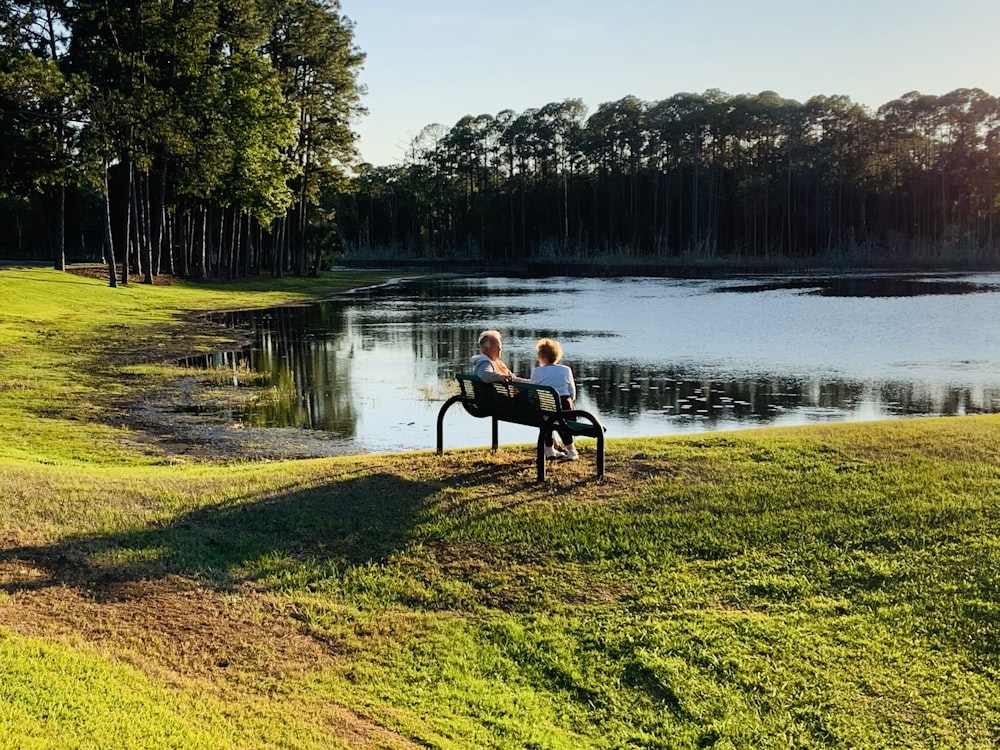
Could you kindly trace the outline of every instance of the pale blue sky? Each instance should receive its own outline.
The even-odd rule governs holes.
[[[601,104],[631,94],[651,103],[680,92],[701,92],[714,87],[732,95],[772,90],[784,97],[804,101],[814,95],[842,94],[873,109],[912,90],[931,95],[974,86],[1000,97],[1000,0],[842,0],[822,3],[805,0],[611,0],[503,0],[497,3],[469,0],[342,0],[342,12],[355,23],[355,42],[369,56],[358,79],[369,89],[363,101],[371,113],[355,124],[363,159],[378,165],[401,162],[411,141],[426,124],[439,123],[449,127],[464,115],[494,114],[506,108],[517,112],[570,98],[581,98],[591,114]]]

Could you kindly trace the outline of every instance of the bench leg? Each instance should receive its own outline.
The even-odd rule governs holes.
[[[598,434],[597,439],[597,477],[600,478],[605,475],[605,438],[603,434]]]
[[[545,447],[546,434],[544,430],[540,430],[536,450],[536,459],[537,469],[536,476],[538,482],[544,482],[546,477],[546,470]]]
[[[452,398],[448,399],[439,411],[437,419],[437,454],[440,455],[443,453],[443,425],[445,413],[450,407],[453,404],[462,399],[460,396],[453,396]]]
[[[492,442],[491,447],[494,454],[498,449],[498,421],[499,421],[496,417],[492,417]]]

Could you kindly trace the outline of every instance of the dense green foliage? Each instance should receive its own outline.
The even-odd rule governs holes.
[[[980,89],[961,89],[939,96],[908,93],[873,112],[843,96],[815,96],[803,104],[767,91],[758,95],[680,94],[650,103],[631,97],[602,104],[589,117],[578,99],[524,111],[464,117],[451,127],[429,126],[415,141],[404,165],[365,169],[340,217],[353,258],[448,258],[552,261],[609,260],[626,263],[724,262],[728,259],[791,264],[802,259],[840,260],[863,265],[923,263],[941,265],[996,264],[1000,245],[1000,101]]]
[[[74,256],[105,257],[112,276],[116,260],[126,281],[129,270],[149,278],[163,270],[180,275],[241,274],[265,269],[276,273],[318,271],[333,250],[326,235],[315,241],[312,216],[324,190],[335,190],[356,154],[350,120],[361,111],[357,71],[364,57],[353,44],[353,25],[340,14],[339,0],[210,0],[109,3],[92,0],[0,0],[0,252],[24,258],[47,246],[61,268],[68,243]],[[321,224],[331,218],[324,209]]]
[[[114,419],[115,409],[177,374],[169,366],[139,367],[200,330],[175,316],[198,307],[240,307],[265,294],[271,304],[374,280],[342,274],[225,288],[182,284],[110,290],[100,281],[44,270],[0,272],[0,746],[24,748],[569,748],[872,748],[987,748],[1000,738],[1000,417],[986,416],[759,430],[671,438],[609,441],[608,476],[596,482],[587,460],[553,467],[545,484],[534,482],[533,446],[478,450],[277,462],[201,461],[148,449]]]

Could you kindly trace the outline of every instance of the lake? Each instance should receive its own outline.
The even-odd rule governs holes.
[[[612,279],[434,278],[395,282],[310,305],[231,313],[220,317],[227,325],[249,329],[254,343],[244,349],[189,359],[186,364],[253,369],[263,398],[238,417],[251,427],[294,427],[321,432],[338,445],[359,452],[434,449],[437,412],[451,392],[454,373],[468,371],[479,331],[495,327],[504,333],[504,361],[524,377],[534,364],[534,344],[541,335],[559,339],[578,382],[578,407],[598,414],[612,439],[768,426],[1000,412],[1000,273],[973,274],[861,274],[818,276],[766,276],[725,279],[616,278]],[[445,421],[445,447],[489,445],[489,421],[474,419],[455,406]],[[501,443],[534,442],[535,430],[501,423]]]

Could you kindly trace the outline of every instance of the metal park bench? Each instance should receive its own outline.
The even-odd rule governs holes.
[[[450,398],[439,411],[437,422],[437,454],[443,454],[443,423],[446,411],[455,403],[460,403],[471,416],[478,418],[492,418],[492,451],[498,449],[498,422],[507,422],[540,428],[537,446],[537,479],[544,482],[546,469],[544,452],[546,439],[558,428],[582,437],[597,438],[596,465],[598,477],[604,477],[605,451],[605,428],[595,416],[584,410],[563,410],[558,392],[553,387],[520,382],[484,382],[474,375],[461,373],[456,375],[461,393]]]

